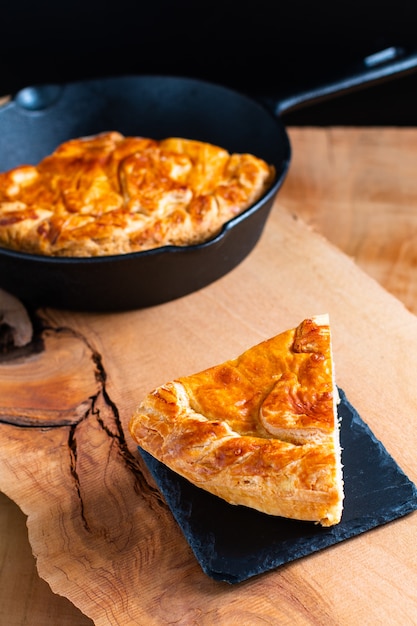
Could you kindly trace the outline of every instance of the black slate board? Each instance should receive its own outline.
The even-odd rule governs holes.
[[[289,562],[308,555],[401,517],[417,509],[417,490],[348,401],[343,391],[339,390],[341,401],[338,411],[342,419],[341,428],[342,461],[344,468],[345,496],[343,516],[339,524],[327,529],[309,522],[296,521],[267,515],[242,506],[234,506],[196,487],[139,448],[142,456],[204,572],[215,580],[237,583],[256,575],[269,571]]]

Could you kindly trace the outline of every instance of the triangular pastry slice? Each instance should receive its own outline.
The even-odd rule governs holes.
[[[132,416],[129,426],[131,435],[140,447],[195,485],[235,505],[243,505],[271,515],[319,523],[323,526],[332,526],[340,521],[343,508],[343,484],[337,408],[338,396],[334,375],[329,320],[327,314],[304,320],[297,328],[286,331],[249,349],[237,358],[192,375],[183,377],[158,387],[147,396]]]

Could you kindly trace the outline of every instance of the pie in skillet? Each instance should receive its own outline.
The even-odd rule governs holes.
[[[271,186],[275,176],[275,168],[252,154],[231,154],[223,148],[204,142],[181,138],[154,139],[139,137],[126,137],[114,130],[93,136],[68,140],[35,166],[24,165],[0,174],[0,246],[40,255],[83,257],[119,254],[146,250],[166,245],[186,246],[203,242],[217,234],[225,223],[256,202]]]
[[[297,328],[284,332],[249,349],[237,358],[192,375],[179,378],[154,390],[144,399],[131,418],[129,428],[132,437],[140,447],[193,484],[235,505],[243,505],[271,515],[319,523],[323,526],[332,526],[340,521],[343,508],[343,484],[337,406],[339,399],[334,379],[330,329],[328,314],[304,320]]]

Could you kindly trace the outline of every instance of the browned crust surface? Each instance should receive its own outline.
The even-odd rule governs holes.
[[[290,330],[249,349],[237,358],[193,375],[163,385],[148,395],[132,417],[130,424],[131,435],[139,445],[172,469],[197,485],[233,504],[242,504],[273,515],[319,522],[329,526],[340,521],[343,497],[338,424],[336,408],[337,399],[332,362],[330,331],[327,315],[319,318],[304,320],[296,329]]]
[[[226,222],[256,202],[272,184],[275,174],[274,168],[252,154],[230,154],[223,148],[202,142],[180,138],[168,138],[160,141],[139,137],[126,137],[113,131],[89,137],[73,139],[64,143],[36,166],[24,165],[0,174],[0,245],[20,251],[44,255],[85,257],[129,253],[167,245],[187,245],[200,243],[214,236]]]

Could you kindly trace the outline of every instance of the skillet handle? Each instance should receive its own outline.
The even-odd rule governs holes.
[[[383,82],[401,76],[417,71],[417,52],[407,53],[403,48],[395,47],[390,47],[367,57],[350,72],[339,78],[306,91],[288,96],[274,103],[272,107],[275,114],[279,116],[288,111],[297,109],[307,105],[312,104]]]

